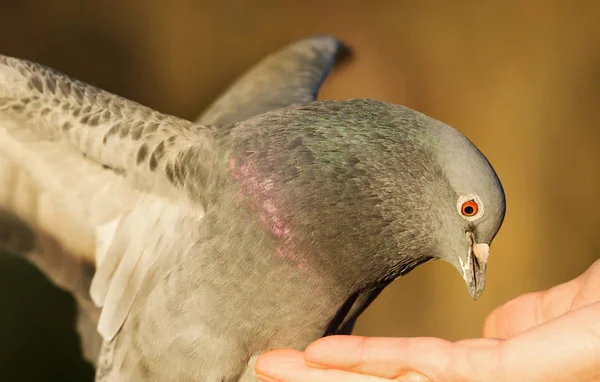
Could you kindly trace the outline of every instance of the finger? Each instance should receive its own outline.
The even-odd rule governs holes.
[[[384,338],[352,336],[331,336],[316,341],[307,348],[304,355],[307,363],[328,367],[395,380],[400,376],[410,372],[419,373],[430,380],[439,381],[463,380],[464,376],[469,376],[469,380],[488,381],[487,376],[493,376],[497,375],[494,369],[499,363],[495,360],[500,353],[500,344],[503,342],[489,339],[470,340],[453,343],[444,340],[433,338]]]
[[[498,308],[489,315],[484,325],[484,336],[495,338],[510,338],[526,330],[555,318],[571,310],[599,300],[600,294],[600,260],[597,260],[589,269],[575,279],[542,292],[531,293],[519,297]]]
[[[484,337],[493,338],[510,338],[526,330],[555,318],[569,311],[574,299],[580,288],[586,273],[570,281],[552,288],[545,291],[525,294],[513,300],[494,310],[487,318],[484,324]]]
[[[600,314],[600,301],[575,310],[528,331],[510,340],[506,341],[502,358],[502,369],[511,372],[505,375],[506,380],[519,380],[537,382],[600,381],[600,322],[598,318]]]
[[[259,358],[255,368],[259,378],[266,382],[327,382],[331,381],[348,382],[389,382],[389,380],[372,376],[362,375],[339,370],[316,368],[308,366],[305,362],[303,353],[296,350],[284,349],[266,353]]]
[[[588,270],[582,276],[582,284],[572,303],[571,309],[575,309],[595,302],[600,301],[600,260],[596,260]]]

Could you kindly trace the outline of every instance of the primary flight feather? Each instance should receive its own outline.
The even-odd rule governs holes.
[[[474,145],[455,129],[406,107],[365,99],[342,101],[316,101],[318,90],[330,70],[349,50],[331,36],[317,36],[294,43],[264,59],[235,83],[195,123],[169,116],[69,78],[44,66],[0,55],[0,246],[28,257],[57,283],[74,294],[82,309],[81,326],[87,357],[97,358],[97,381],[159,380],[255,381],[251,365],[257,356],[269,349],[291,347],[300,349],[323,335],[351,332],[356,319],[388,283],[432,258],[448,261],[460,271],[474,299],[483,291],[489,247],[506,214],[503,189],[490,163]],[[100,356],[95,334],[88,330],[92,322],[103,341]]]

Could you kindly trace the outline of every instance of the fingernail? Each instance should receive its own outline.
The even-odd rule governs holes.
[[[258,373],[257,372],[257,376],[261,381],[266,382],[279,382],[278,380],[264,374]]]
[[[404,375],[398,377],[397,381],[404,382],[431,382],[431,380],[427,377],[422,374],[415,372],[407,372],[409,373],[403,374]]]

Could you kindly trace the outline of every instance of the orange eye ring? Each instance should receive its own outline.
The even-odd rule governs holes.
[[[470,200],[464,203],[463,202],[461,209],[461,213],[465,216],[470,217],[474,216],[478,213],[479,209],[479,205],[474,200]]]

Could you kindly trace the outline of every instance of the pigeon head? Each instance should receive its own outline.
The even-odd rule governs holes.
[[[480,296],[485,285],[487,263],[491,244],[502,224],[505,214],[505,197],[503,188],[493,168],[484,155],[463,135],[453,128],[426,117],[434,128],[437,138],[433,147],[437,163],[443,175],[446,196],[442,198],[431,195],[431,203],[438,211],[442,224],[436,232],[437,251],[435,256],[454,265],[466,282],[471,296],[475,299]]]
[[[504,216],[505,202],[502,187],[492,167],[480,151],[458,131],[434,119],[406,107],[365,99],[344,101],[322,101],[275,110],[240,123],[231,130],[232,151],[230,165],[242,191],[259,211],[259,219],[268,231],[286,243],[287,252],[294,252],[300,263],[311,263],[353,283],[374,284],[391,281],[422,263],[435,258],[454,264],[464,278],[473,297],[477,298],[483,290],[489,246],[500,227]]]

